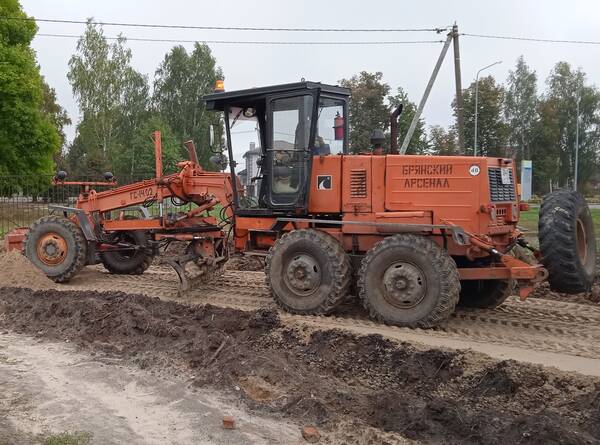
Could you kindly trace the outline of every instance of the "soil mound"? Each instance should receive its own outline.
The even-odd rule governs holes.
[[[19,251],[14,251],[0,253],[0,286],[5,286],[24,287],[36,290],[45,290],[55,288],[55,283],[51,280],[40,270],[36,267],[23,255]]]
[[[56,339],[70,340],[91,351],[99,350],[124,357],[143,367],[189,375],[195,385],[209,385],[223,388],[241,397],[250,408],[291,417],[304,424],[314,424],[324,431],[331,431],[348,422],[358,426],[348,432],[348,443],[370,443],[357,432],[366,430],[399,435],[426,443],[495,444],[591,444],[600,443],[600,379],[511,361],[498,361],[472,352],[423,348],[387,340],[378,335],[358,336],[337,330],[302,332],[281,325],[277,313],[269,310],[247,312],[210,306],[189,306],[153,298],[115,293],[39,291],[3,287],[0,291],[0,328]]]

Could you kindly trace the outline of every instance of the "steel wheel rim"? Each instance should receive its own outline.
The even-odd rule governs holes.
[[[49,232],[40,237],[36,245],[36,252],[39,260],[46,265],[51,266],[55,266],[64,262],[68,253],[68,245],[66,240],[60,234],[53,232]]]
[[[577,249],[578,255],[582,264],[586,264],[588,254],[587,243],[587,237],[585,232],[585,228],[583,222],[580,218],[577,218],[576,223],[576,239]]]
[[[401,261],[396,261],[386,268],[382,278],[383,295],[386,302],[395,307],[402,309],[409,309],[414,307],[421,303],[425,297],[427,289],[427,280],[425,275],[421,268],[412,263]]]
[[[302,296],[310,296],[320,287],[322,279],[322,272],[318,262],[311,254],[305,253],[300,253],[293,256],[286,265],[283,271],[283,278],[288,288],[297,295]]]

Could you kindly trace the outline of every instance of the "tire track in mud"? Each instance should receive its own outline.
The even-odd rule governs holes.
[[[291,324],[298,324],[323,329],[337,328],[383,335],[398,339],[408,336],[447,338],[470,342],[509,346],[531,351],[545,351],[567,355],[600,359],[600,310],[586,305],[533,299],[522,303],[516,298],[512,298],[499,308],[482,310],[460,309],[448,320],[440,326],[432,330],[412,329],[383,325],[372,321],[359,309],[350,308],[350,313],[325,316],[299,316],[281,312],[282,319]],[[249,310],[265,307],[276,307],[270,295],[262,272],[228,271],[210,283],[202,285],[181,297],[177,296],[177,279],[175,274],[167,269],[153,268],[140,276],[112,275],[95,268],[89,268],[69,284],[62,286],[66,289],[76,290],[121,291],[127,293],[140,293],[190,304],[208,303],[214,305]]]

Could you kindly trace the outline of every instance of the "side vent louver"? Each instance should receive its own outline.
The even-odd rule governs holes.
[[[350,198],[367,198],[367,174],[366,170],[362,169],[354,169],[350,171]]]

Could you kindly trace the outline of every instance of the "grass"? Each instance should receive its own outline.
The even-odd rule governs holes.
[[[520,216],[519,226],[524,228],[530,231],[537,232],[538,230],[539,208],[532,208],[528,211],[522,212],[521,211]],[[594,223],[594,227],[596,236],[600,238],[600,209],[591,209],[592,218]]]
[[[90,443],[93,436],[93,434],[88,432],[62,432],[64,433],[55,434],[42,438],[42,443],[45,445],[86,445]]]

